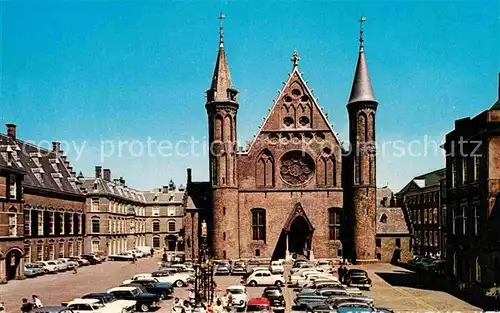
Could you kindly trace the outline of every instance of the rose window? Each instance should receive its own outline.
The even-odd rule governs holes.
[[[283,180],[287,183],[293,185],[299,185],[304,183],[309,180],[312,176],[314,172],[314,162],[312,158],[306,153],[302,151],[290,151],[283,156],[281,160],[280,173]]]

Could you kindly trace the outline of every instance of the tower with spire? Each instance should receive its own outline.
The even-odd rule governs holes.
[[[236,226],[238,222],[238,184],[236,152],[237,148],[236,139],[236,126],[238,106],[237,96],[238,92],[233,86],[226,56],[224,44],[223,21],[225,17],[221,12],[220,18],[219,48],[217,58],[210,88],[206,91],[207,101],[205,106],[208,114],[210,163],[210,177],[212,192],[213,225],[212,240],[215,258],[226,259],[228,255],[238,255],[238,231]]]
[[[352,245],[351,257],[359,263],[376,261],[376,169],[375,136],[375,116],[378,104],[374,96],[368,72],[364,48],[363,27],[366,18],[362,17],[360,21],[360,42],[358,58],[351,91],[347,106],[349,118],[349,126],[350,152],[347,159],[348,167],[346,184],[348,189],[348,196],[346,200],[347,213],[352,224],[350,228],[352,230],[350,247]]]

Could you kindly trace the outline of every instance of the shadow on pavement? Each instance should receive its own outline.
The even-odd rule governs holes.
[[[377,275],[392,286],[405,287],[438,291],[446,291],[446,287],[441,283],[433,278],[423,274],[405,271],[396,271],[392,272],[376,272]]]

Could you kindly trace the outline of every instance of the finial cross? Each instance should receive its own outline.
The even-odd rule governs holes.
[[[291,60],[293,63],[293,68],[298,67],[298,62],[299,64],[300,58],[298,52],[295,50],[294,50]]]
[[[364,43],[363,34],[364,32],[363,27],[363,23],[366,22],[366,17],[362,16],[361,15],[360,22],[360,40],[359,38],[360,46],[360,51],[363,51],[364,47]]]
[[[225,15],[221,12],[218,18],[220,21],[220,46],[224,45],[223,44],[224,35],[223,30],[223,20],[225,19]]]

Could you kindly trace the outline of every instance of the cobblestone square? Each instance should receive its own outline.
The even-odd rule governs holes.
[[[142,258],[135,265],[128,262],[106,262],[102,264],[80,268],[77,274],[70,272],[48,275],[32,279],[12,281],[5,285],[0,285],[0,298],[5,304],[8,313],[19,311],[20,304],[23,297],[29,298],[34,294],[38,295],[45,305],[56,305],[91,292],[102,292],[112,287],[120,285],[122,281],[129,278],[135,274],[151,272],[158,268],[158,259]],[[376,307],[389,308],[399,313],[408,312],[475,312],[481,310],[442,291],[422,289],[413,273],[389,264],[373,264],[364,266],[372,279],[373,287],[366,294],[374,298]],[[222,295],[226,287],[239,283],[240,277],[234,276],[216,276],[218,294]],[[291,313],[291,307],[295,294],[292,288],[285,288],[284,291],[287,303],[287,311]],[[247,287],[249,298],[261,296],[263,287]],[[187,299],[189,288],[176,288],[174,295],[182,299]],[[164,302],[158,313],[169,313],[172,299]]]

